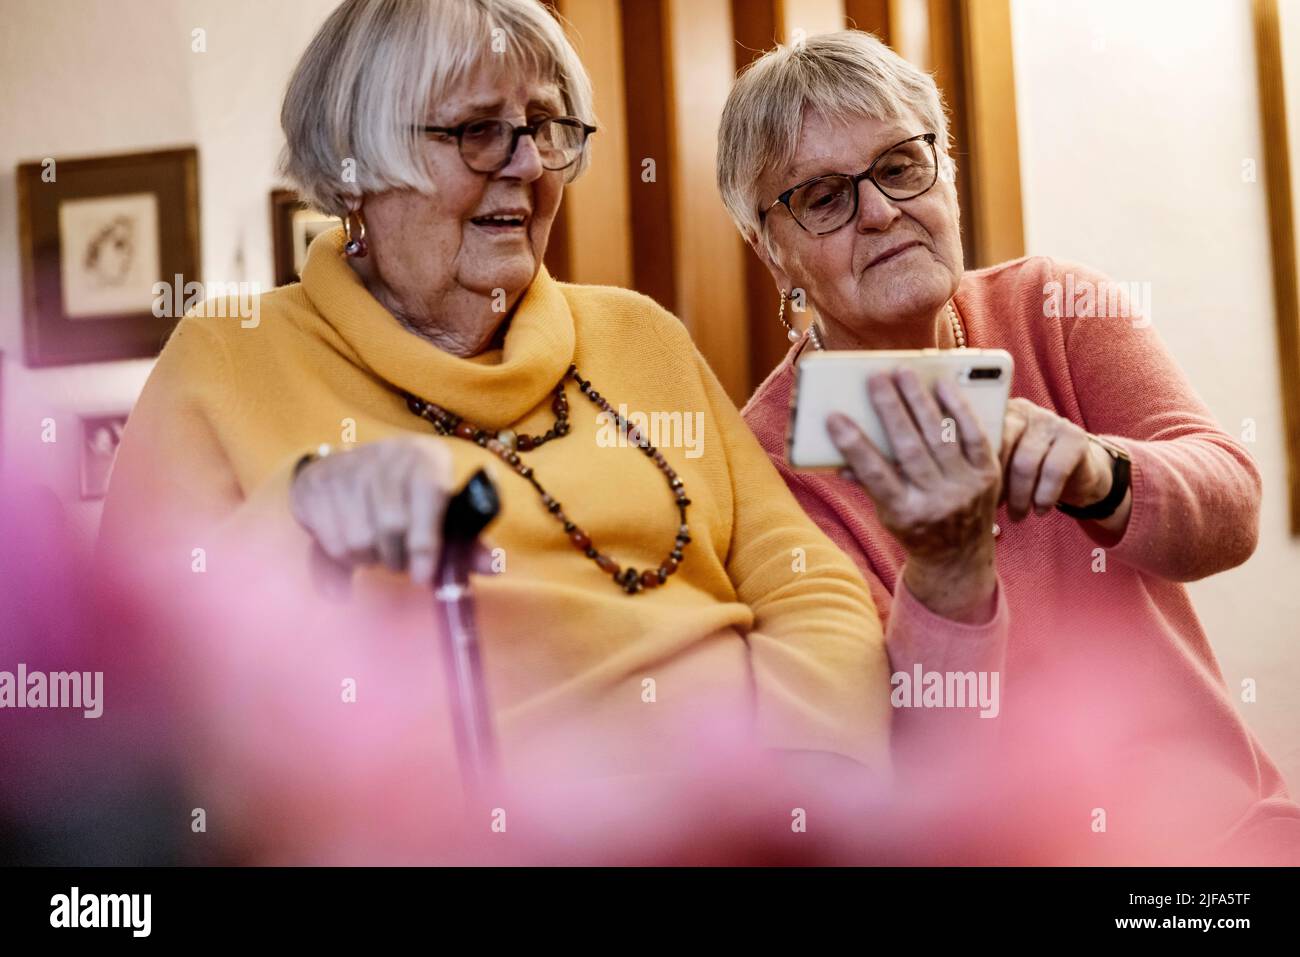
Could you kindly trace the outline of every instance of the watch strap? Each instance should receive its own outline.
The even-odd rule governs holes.
[[[1086,506],[1075,506],[1060,502],[1055,506],[1058,510],[1069,516],[1078,520],[1102,520],[1111,517],[1122,503],[1129,490],[1131,482],[1131,462],[1129,456],[1122,450],[1110,444],[1093,438],[1112,457],[1112,480],[1109,492],[1103,499]]]

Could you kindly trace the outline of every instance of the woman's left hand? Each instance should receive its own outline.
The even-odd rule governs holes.
[[[1010,517],[1018,522],[1032,510],[1042,516],[1059,502],[1076,506],[1086,506],[1100,501],[1109,493],[1112,479],[1112,461],[1110,455],[1079,426],[1023,398],[1009,399],[1004,422],[1001,453],[1004,495]]]

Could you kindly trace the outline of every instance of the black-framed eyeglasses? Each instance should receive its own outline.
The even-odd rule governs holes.
[[[884,196],[897,201],[912,199],[928,191],[938,180],[938,162],[935,133],[926,132],[897,143],[880,154],[866,170],[856,175],[840,174],[824,174],[806,180],[788,189],[758,215],[765,224],[767,214],[776,205],[784,205],[801,228],[816,235],[826,235],[839,229],[856,217],[859,205],[859,184],[865,179],[870,180]]]
[[[589,136],[598,129],[573,116],[548,117],[533,124],[516,126],[506,120],[488,118],[469,121],[452,127],[418,125],[412,128],[424,134],[434,134],[456,138],[462,160],[473,171],[487,173],[499,171],[510,163],[520,138],[525,135],[532,136],[539,152],[543,167],[548,170],[562,170],[574,164],[580,157]]]

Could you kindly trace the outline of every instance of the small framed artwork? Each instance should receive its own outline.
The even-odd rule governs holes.
[[[115,459],[127,418],[127,413],[80,417],[82,437],[80,456],[80,493],[83,500],[101,499],[106,496]]]
[[[313,209],[300,199],[294,190],[278,189],[271,193],[271,218],[275,281],[277,287],[298,281],[306,260],[307,250],[311,243],[319,234],[340,225],[339,219]]]
[[[197,166],[197,150],[181,149],[70,160],[47,159],[18,166],[17,177],[20,251],[24,301],[24,356],[27,366],[37,367],[155,356],[179,318],[168,310],[157,316],[155,284],[201,282]]]

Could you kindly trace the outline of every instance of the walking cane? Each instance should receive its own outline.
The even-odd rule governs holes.
[[[451,703],[451,718],[466,802],[477,807],[491,794],[498,779],[497,754],[479,648],[472,593],[468,577],[473,566],[477,537],[499,512],[500,504],[496,488],[482,468],[448,501],[443,523],[441,552],[432,581],[435,616]],[[331,559],[317,543],[312,547],[311,575],[319,592],[339,601],[349,597],[351,570]]]
[[[453,728],[466,801],[475,807],[491,796],[498,778],[498,759],[479,646],[472,591],[469,582],[478,536],[499,513],[500,503],[496,488],[482,468],[448,502],[443,525],[442,548],[433,581],[434,606],[451,702]]]

